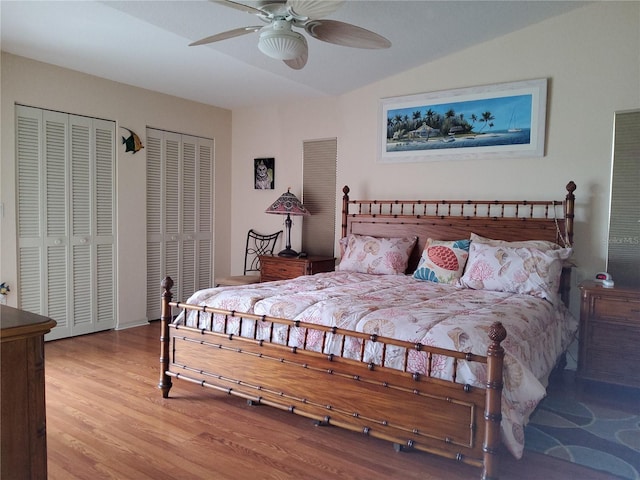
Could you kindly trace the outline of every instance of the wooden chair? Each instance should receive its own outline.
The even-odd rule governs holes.
[[[244,264],[244,274],[242,275],[219,278],[215,278],[215,286],[234,286],[251,284],[260,282],[260,266],[259,255],[272,255],[282,230],[272,234],[265,235],[258,233],[251,228],[247,233]]]

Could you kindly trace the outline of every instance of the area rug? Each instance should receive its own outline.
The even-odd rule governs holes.
[[[555,398],[551,396],[544,399],[533,414],[525,431],[525,448],[611,474],[617,478],[632,480],[640,480],[640,416],[610,409],[565,398]]]

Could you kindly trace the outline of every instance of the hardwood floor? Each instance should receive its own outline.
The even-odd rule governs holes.
[[[163,399],[158,387],[160,325],[154,324],[121,331],[110,331],[46,343],[45,349],[48,467],[50,480],[97,479],[181,479],[356,479],[431,479],[464,480],[481,478],[479,469],[419,452],[395,452],[389,443],[332,427],[315,427],[310,420],[265,406],[249,406],[243,400],[175,379],[169,399]],[[609,479],[607,475],[527,451],[519,462],[508,455],[503,456],[500,479],[508,480],[571,479],[600,480]]]

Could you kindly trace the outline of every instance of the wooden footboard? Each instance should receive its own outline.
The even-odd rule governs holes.
[[[183,379],[209,388],[244,398],[253,403],[275,407],[331,425],[359,432],[404,446],[450,458],[482,468],[482,479],[498,478],[498,451],[500,443],[501,402],[504,349],[500,345],[507,333],[500,322],[494,323],[489,333],[491,343],[486,356],[479,356],[340,329],[269,317],[172,302],[172,279],[163,280],[160,387],[164,398],[168,397],[173,378]],[[309,335],[321,335],[324,343],[329,336],[338,334],[343,349],[346,342],[356,341],[363,345],[359,360],[277,344],[273,334],[277,324],[286,330],[287,340],[292,329],[301,328]],[[172,307],[219,315],[224,318],[224,331],[218,332],[172,324]],[[457,364],[461,361],[487,363],[486,389],[455,383]],[[430,364],[437,355],[453,359],[452,381],[432,377]],[[388,347],[403,347],[406,352],[402,371],[382,366]],[[427,374],[409,372],[408,359],[411,350],[418,350],[427,356]],[[364,362],[364,342],[376,342],[381,353],[381,364]],[[238,322],[254,332],[251,338],[236,335]]]

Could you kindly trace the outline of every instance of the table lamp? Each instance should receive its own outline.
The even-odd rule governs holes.
[[[286,238],[286,245],[285,249],[279,252],[277,256],[290,257],[297,257],[299,253],[291,248],[290,233],[292,222],[290,216],[308,216],[310,214],[299,199],[293,194],[289,190],[285,193],[284,193],[272,204],[265,210],[265,213],[274,214],[287,215],[285,220]]]

